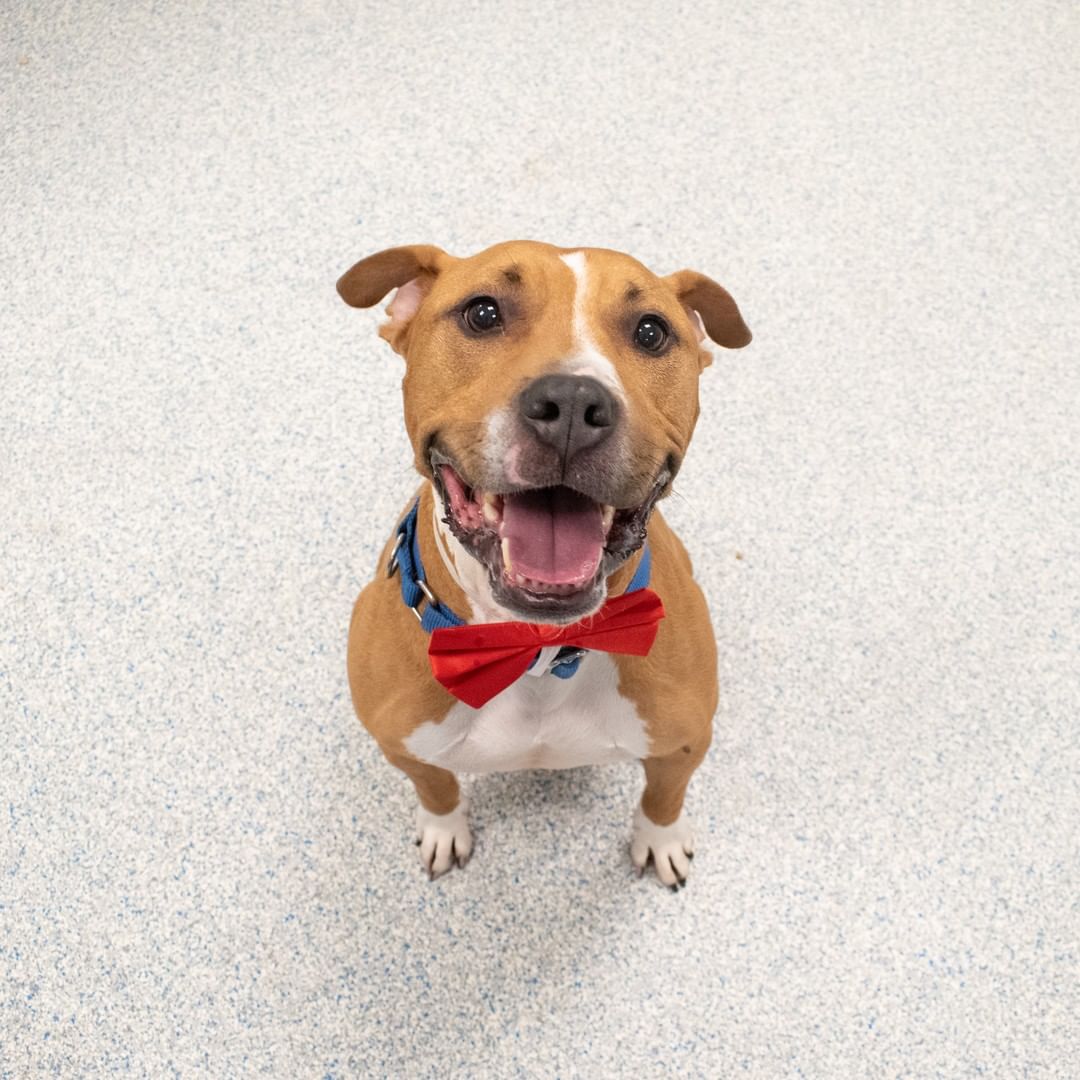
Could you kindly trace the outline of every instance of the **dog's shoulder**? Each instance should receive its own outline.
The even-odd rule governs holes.
[[[649,525],[649,543],[652,556],[652,587],[661,598],[666,612],[648,657],[615,656],[620,675],[619,692],[631,700],[648,727],[654,754],[663,755],[710,736],[712,719],[718,700],[716,643],[708,607],[702,590],[693,577],[691,560],[682,542],[657,509]]]
[[[420,630],[413,612],[404,604],[398,575],[386,572],[397,535],[392,533],[380,555],[374,577],[361,591],[353,607],[348,638],[347,666],[350,689],[355,709],[365,726],[381,743],[402,744],[419,723],[442,720],[456,700],[432,678],[427,656],[428,635]]]

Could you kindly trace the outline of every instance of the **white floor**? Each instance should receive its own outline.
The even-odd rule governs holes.
[[[1080,349],[1077,312],[1080,17],[1074,4],[702,5],[359,4],[10,4],[0,36],[0,371],[0,1076],[551,1077],[1068,1077],[1080,1045]],[[750,350],[722,355],[704,377],[700,431],[668,513],[687,540],[714,611],[724,687],[715,744],[688,800],[701,836],[689,889],[677,896],[631,875],[626,840],[640,778],[632,767],[486,778],[473,785],[477,850],[470,868],[429,885],[410,842],[413,796],[351,716],[342,658],[351,603],[413,482],[399,412],[400,361],[374,337],[375,317],[342,306],[332,284],[354,259],[395,242],[430,241],[462,254],[516,236],[626,249],[661,272],[691,265],[728,284],[756,335]]]

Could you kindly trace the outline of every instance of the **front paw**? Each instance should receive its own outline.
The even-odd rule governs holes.
[[[657,876],[661,882],[676,891],[680,885],[685,885],[693,855],[693,838],[691,825],[683,810],[675,822],[668,825],[658,825],[647,817],[639,805],[634,813],[631,847],[631,857],[640,877],[651,855]]]
[[[449,870],[456,860],[458,867],[464,867],[472,851],[472,839],[467,817],[467,802],[463,797],[456,808],[447,814],[440,815],[427,810],[421,805],[417,806],[416,834],[420,858],[431,880]]]

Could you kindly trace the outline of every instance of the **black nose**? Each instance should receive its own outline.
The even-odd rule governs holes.
[[[535,380],[520,394],[519,407],[524,423],[533,430],[541,441],[554,447],[559,451],[564,464],[581,451],[599,444],[612,433],[617,416],[618,407],[614,397],[601,383],[590,377],[563,375],[548,375]]]

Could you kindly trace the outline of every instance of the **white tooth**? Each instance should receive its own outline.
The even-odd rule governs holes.
[[[483,515],[486,521],[492,524],[497,524],[500,519],[495,497],[485,492],[483,504]]]
[[[615,510],[614,505],[605,505],[603,509],[602,520],[605,533],[609,530],[613,521]]]
[[[512,568],[511,558],[510,560],[509,539],[504,537],[501,543],[501,551],[505,570],[508,575],[511,572]]]
[[[522,574],[519,573],[514,575],[514,579],[517,585],[523,586],[526,585],[528,579]]]

